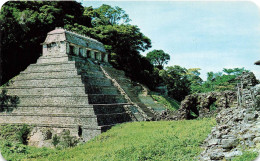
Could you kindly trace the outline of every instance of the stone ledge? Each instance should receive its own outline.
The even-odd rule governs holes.
[[[32,67],[38,66],[42,66],[57,65],[62,65],[66,64],[66,65],[70,64],[75,65],[75,61],[66,61],[62,62],[56,62],[42,63],[39,64],[39,63],[29,65]]]
[[[9,86],[2,88],[0,88],[0,90],[3,89],[8,89],[6,90],[11,89],[32,89],[41,88],[39,89],[44,88],[44,89],[49,88],[61,88],[76,87],[80,87],[84,88],[85,87],[82,83],[82,85],[68,85],[64,86],[66,85],[62,85],[50,86],[46,87],[42,86],[44,87],[34,86]]]
[[[81,76],[77,75],[73,76],[63,77],[45,77],[39,78],[41,77],[35,78],[26,78],[20,79],[22,78],[15,79],[15,81],[19,81],[30,80],[45,80],[54,79],[52,80],[61,79],[66,80],[66,79],[70,80],[76,78],[81,79]]]
[[[66,113],[60,114],[42,114],[26,113],[0,113],[0,116],[30,116],[45,117],[66,117],[81,118],[96,118],[96,115],[87,115],[71,114],[64,114]]]
[[[26,123],[29,125],[36,127],[45,127],[60,128],[78,128],[78,126],[80,126],[84,129],[89,129],[98,130],[102,130],[100,129],[104,126],[93,126],[78,124],[40,124]],[[8,125],[12,124],[21,126],[25,124],[20,122],[16,122],[18,123],[0,123],[0,125]],[[106,127],[105,125],[104,127]]]
[[[60,70],[55,69],[51,71],[48,71],[48,73],[57,72],[64,72],[65,73],[71,71],[72,72],[76,72],[77,74],[77,70],[75,69]],[[20,74],[24,74],[39,73],[45,73],[46,75],[46,71],[29,71],[31,72],[27,71],[23,71],[21,72],[20,73]]]
[[[25,98],[32,97],[36,98],[43,97],[52,97],[50,98],[57,97],[88,97],[88,95],[86,94],[80,94],[76,95],[20,95],[17,97],[21,98]]]

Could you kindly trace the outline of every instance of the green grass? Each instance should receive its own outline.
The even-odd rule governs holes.
[[[212,127],[215,125],[215,120],[211,118],[196,120],[172,121],[144,122],[137,122],[122,124],[114,127],[107,132],[102,134],[94,139],[85,144],[80,145],[76,147],[63,150],[56,150],[48,149],[49,151],[44,154],[41,158],[37,157],[42,155],[39,152],[35,159],[36,160],[76,160],[105,160],[109,161],[120,160],[124,161],[135,160],[195,160],[198,155],[202,150],[200,145],[210,132]],[[34,157],[32,154],[27,154],[30,158]],[[30,153],[34,151],[29,151]]]
[[[235,157],[231,160],[234,161],[252,161],[256,159],[258,155],[258,154],[259,153],[250,151],[246,151],[240,156]]]
[[[172,111],[174,111],[178,109],[179,109],[180,103],[177,101],[169,97],[156,94],[157,93],[151,93],[152,98],[159,103],[164,105],[166,109],[168,109]]]
[[[59,151],[57,149],[45,148],[40,148],[29,146],[24,145],[20,143],[15,143],[10,141],[2,140],[0,142],[0,150],[2,155],[6,160],[10,161],[17,160],[21,160],[33,158],[37,158],[47,156],[51,154],[56,154],[54,153]]]

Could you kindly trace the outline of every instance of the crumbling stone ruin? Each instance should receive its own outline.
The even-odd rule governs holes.
[[[177,115],[178,119],[192,119],[198,117],[203,117],[211,115],[214,113],[219,112],[221,109],[228,108],[235,105],[236,99],[236,92],[234,91],[225,91],[221,92],[216,92],[202,93],[194,94],[186,96],[184,100],[181,103],[181,105]]]
[[[260,142],[260,107],[259,103],[260,93],[260,84],[256,85],[257,82],[253,73],[245,73],[239,77],[241,81],[238,87],[238,102],[237,106],[229,108],[222,109],[219,113],[216,118],[217,126],[212,129],[211,133],[204,142],[203,146],[204,150],[199,157],[199,160],[217,160],[230,159],[235,156],[242,155],[243,151],[250,149],[253,151],[259,152]]]
[[[28,140],[29,145],[40,146],[50,146],[54,136],[61,135],[65,131],[69,131],[70,135],[75,137],[84,142],[92,138],[105,131],[115,124],[132,121],[152,120],[156,119],[155,111],[161,111],[161,105],[156,104],[149,95],[143,95],[144,89],[142,85],[132,81],[125,76],[124,72],[113,68],[108,62],[108,54],[104,48],[103,44],[91,38],[60,28],[56,29],[48,33],[46,40],[42,43],[43,47],[43,55],[38,59],[36,64],[29,65],[27,69],[14,78],[6,85],[1,87],[0,89],[6,91],[9,96],[14,96],[20,100],[15,103],[8,104],[8,111],[4,111],[0,112],[0,124],[28,124],[34,126]]]

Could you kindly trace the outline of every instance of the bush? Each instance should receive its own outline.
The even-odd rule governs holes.
[[[60,137],[55,134],[52,139],[52,144],[56,147],[60,142]]]
[[[22,126],[9,124],[7,125],[1,125],[0,128],[0,137],[1,139],[10,141],[25,144],[27,144],[28,138],[28,136],[31,131],[31,126],[25,124],[21,125]]]
[[[55,134],[52,139],[52,143],[55,147],[60,148],[61,148],[64,149],[62,148],[72,147],[76,146],[79,142],[78,138],[74,137],[76,136],[72,136],[71,137],[70,132],[69,130],[64,130],[62,134],[60,135],[62,136],[58,136]]]

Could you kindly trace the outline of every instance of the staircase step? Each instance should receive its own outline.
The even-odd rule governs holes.
[[[14,95],[80,95],[78,94],[83,95],[85,94],[85,88],[82,84],[82,86],[78,86],[70,87],[72,86],[62,87],[63,86],[59,87],[48,88],[42,87],[43,88],[37,87],[31,87],[26,86],[20,87],[22,86],[15,88],[6,88],[7,92],[7,94]]]
[[[40,71],[44,72],[53,71],[53,69],[58,70],[64,70],[64,71],[76,68],[75,66],[75,62],[61,62],[57,63],[48,63],[36,64],[32,64],[26,68],[28,69],[24,70],[27,72]]]
[[[125,113],[115,113],[113,114],[105,114],[97,115],[97,121],[99,126],[106,125],[116,124],[126,122],[132,121],[131,116],[130,118],[129,114]]]
[[[82,81],[80,77],[81,76],[77,76],[73,78],[67,78],[51,79],[41,79],[25,80],[18,80],[14,81],[13,85],[14,87],[23,86],[30,86],[47,87],[52,87],[58,85],[68,86],[72,85],[76,86],[75,85],[81,86],[82,85]]]
[[[86,86],[86,93],[91,94],[111,94],[113,95],[118,94],[118,91],[116,87],[112,86],[95,86],[91,85],[93,86]]]
[[[112,95],[96,94],[90,94],[88,95],[89,97],[89,103],[92,104],[104,104],[119,103],[127,103],[127,102],[122,95]]]
[[[26,106],[32,106],[37,105],[42,106],[46,106],[53,105],[51,106],[68,105],[76,105],[74,106],[81,105],[85,105],[89,104],[88,101],[88,97],[87,95],[81,96],[66,96],[40,95],[19,95],[19,102],[21,102],[17,105]]]
[[[84,78],[89,77],[91,77],[102,78],[100,79],[105,78],[103,73],[102,72],[92,71],[88,70],[90,71],[84,70],[86,71],[79,71],[79,74]]]
[[[66,106],[27,106],[9,107],[10,110],[11,108],[10,112],[15,113],[26,113],[41,114],[45,114],[60,113],[73,114],[90,115],[94,115],[94,113],[93,106],[92,106],[89,105],[84,107],[80,106],[70,106],[72,107]]]
[[[111,80],[104,78],[106,79],[101,79],[93,77],[90,77],[82,79],[83,83],[87,84],[89,86],[112,86]]]
[[[75,69],[71,69],[69,70],[65,70],[67,71],[61,70],[52,71],[46,72],[41,71],[27,72],[21,72],[20,75],[17,76],[16,80],[23,79],[32,79],[43,78],[47,78],[45,79],[50,78],[50,79],[53,78],[53,79],[60,78],[69,78],[77,76],[77,70]]]
[[[85,63],[81,63],[77,62],[75,64],[77,68],[81,69],[82,70],[88,70],[101,71],[100,67],[96,65],[94,65],[87,63],[89,64]]]
[[[53,123],[64,124],[80,124],[97,125],[97,120],[95,115],[80,115],[56,114],[27,114],[19,114],[11,113],[13,114],[5,113],[1,113],[0,116],[0,122],[3,123],[12,123],[21,122],[26,124],[30,123],[31,124],[49,124]]]
[[[43,56],[39,57],[38,61],[37,59],[37,64],[45,63],[60,62],[65,62],[69,61],[69,59],[67,55],[57,55],[53,56],[47,55],[49,56]]]
[[[96,115],[101,114],[106,114],[121,113],[126,112],[125,108],[123,107],[126,105],[131,105],[129,104],[95,104],[94,106],[93,104],[94,111]]]

